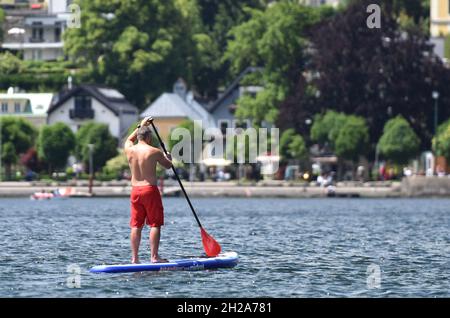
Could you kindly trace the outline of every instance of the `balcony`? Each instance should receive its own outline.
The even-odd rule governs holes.
[[[93,119],[94,117],[94,110],[92,109],[80,109],[74,108],[76,109],[71,109],[69,113],[71,119]]]
[[[29,42],[32,43],[41,43],[45,42],[43,37],[31,37],[30,39],[29,37]]]

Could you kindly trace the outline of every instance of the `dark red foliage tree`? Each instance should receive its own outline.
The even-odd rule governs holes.
[[[375,144],[381,135],[384,124],[390,119],[400,114],[408,120],[422,141],[422,148],[429,149],[434,129],[434,101],[431,96],[433,91],[439,91],[439,123],[450,117],[450,92],[448,85],[450,78],[450,71],[434,53],[428,38],[418,28],[405,30],[398,25],[394,11],[387,1],[382,5],[381,28],[368,28],[367,19],[370,14],[366,10],[368,5],[377,1],[369,0],[353,1],[348,8],[321,22],[311,32],[312,53],[307,71],[313,76],[313,80],[307,84],[303,78],[298,83],[297,91],[288,97],[280,109],[279,127],[295,127],[301,132],[306,118],[326,109],[334,109],[345,113],[363,116],[369,124],[372,144]]]

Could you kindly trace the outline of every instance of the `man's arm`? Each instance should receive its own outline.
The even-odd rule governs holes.
[[[157,160],[159,164],[161,164],[164,168],[169,169],[172,167],[172,158],[170,154],[166,155],[164,155],[162,151],[159,151],[158,154]]]
[[[137,127],[134,131],[127,139],[124,146],[124,150],[126,153],[128,149],[132,147],[135,143],[137,139],[137,135],[138,129]]]

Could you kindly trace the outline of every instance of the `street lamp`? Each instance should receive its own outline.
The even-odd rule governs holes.
[[[94,145],[92,144],[88,144],[89,152],[89,194],[92,195],[93,179],[93,155]]]
[[[438,106],[439,92],[435,91],[432,92],[432,97],[435,101],[434,108],[434,131],[435,135],[437,133],[438,119]]]

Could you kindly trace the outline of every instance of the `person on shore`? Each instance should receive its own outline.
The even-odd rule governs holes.
[[[143,226],[145,221],[150,228],[151,263],[167,262],[167,260],[160,257],[158,252],[159,248],[161,228],[164,224],[164,215],[163,206],[160,193],[157,184],[156,167],[158,163],[168,170],[172,165],[172,159],[170,155],[165,156],[161,150],[151,146],[152,134],[151,130],[149,126],[153,119],[147,116],[138,127],[128,138],[125,143],[124,150],[128,160],[131,172],[131,178],[132,190],[130,198],[131,204],[131,216],[130,220],[131,236],[132,263],[139,263],[139,248]]]

